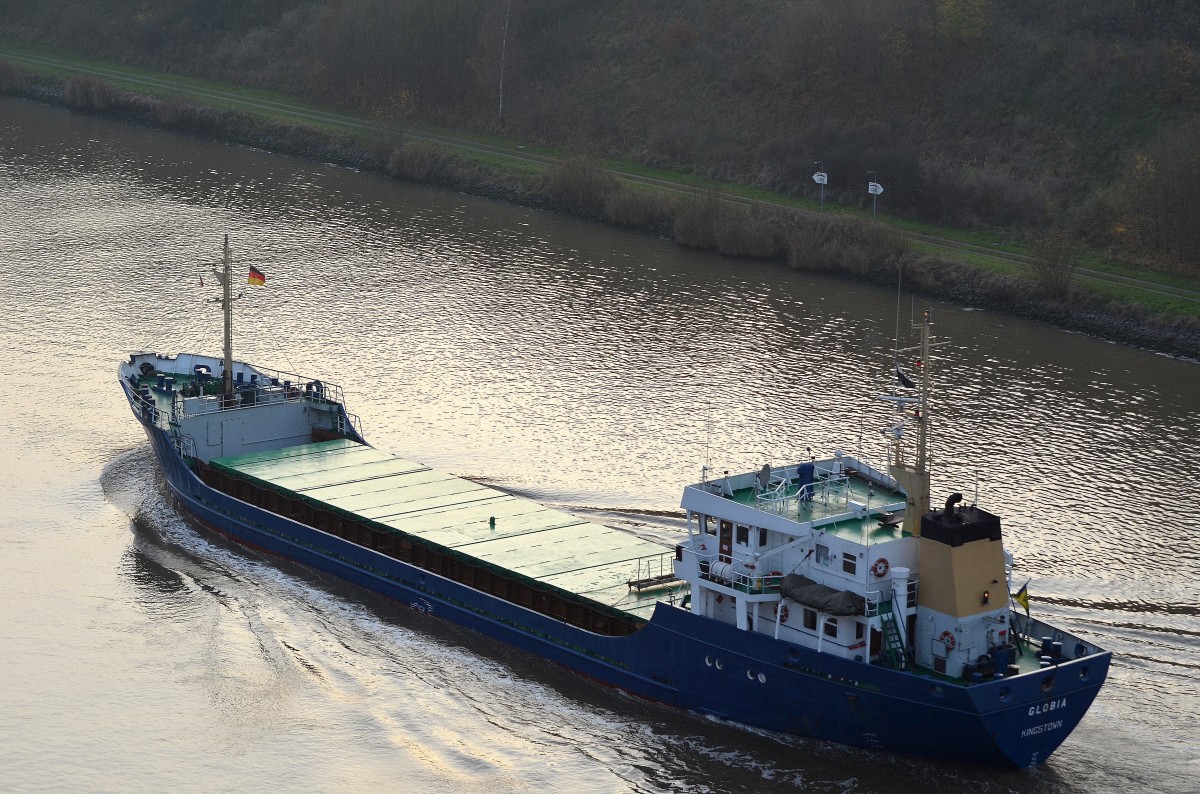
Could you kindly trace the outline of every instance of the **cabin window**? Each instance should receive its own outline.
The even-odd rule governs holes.
[[[716,523],[708,516],[701,516],[701,525],[702,531],[706,534],[713,535],[717,535]]]
[[[767,544],[767,530],[759,528],[758,537],[758,547],[765,547]]]
[[[843,552],[842,557],[842,564],[843,572],[852,575],[856,574],[857,559],[854,553],[850,552]]]
[[[829,547],[819,544],[816,547],[816,553],[815,555],[817,564],[828,566],[830,559]]]
[[[815,631],[817,627],[817,616],[815,611],[811,609],[805,608],[803,615],[803,622],[804,628]]]
[[[838,634],[838,627],[837,618],[830,617],[826,619],[823,629],[824,635],[831,637],[836,638]]]
[[[860,621],[856,621],[856,636],[856,640],[862,640],[865,636],[865,624]]]
[[[737,528],[736,542],[741,545],[745,546],[749,546],[749,527],[739,525]]]

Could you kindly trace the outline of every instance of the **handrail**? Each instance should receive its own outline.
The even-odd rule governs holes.
[[[778,515],[786,515],[791,505],[795,502],[795,509],[799,510],[802,487],[797,486],[795,491],[791,490],[792,483],[787,474],[788,467],[784,467],[782,476],[774,474],[766,489],[756,495],[755,508]],[[807,488],[812,499],[817,500],[828,507],[832,497],[836,500],[839,492],[843,501],[848,505],[850,500],[851,492],[848,474],[818,467],[818,477]]]
[[[867,590],[864,594],[866,603],[865,616],[872,617],[879,615],[879,607],[885,603],[894,604],[898,596],[894,589],[889,589],[885,599],[883,590]],[[915,605],[918,582],[917,578],[908,578],[904,604],[897,610],[899,614],[907,614],[910,600]]]
[[[161,426],[159,420],[161,413],[158,409],[156,399],[151,395],[144,395],[141,390],[123,381],[123,385],[127,390],[132,407],[138,410],[145,419],[152,425],[156,427]]]
[[[179,434],[174,437],[175,447],[181,458],[197,458],[196,446],[194,438],[191,435]]]
[[[667,587],[678,582],[687,582],[683,578],[676,575],[673,566],[674,555],[669,550],[656,555],[649,555],[638,559],[636,571],[633,577],[627,579],[627,585],[631,590],[636,589],[639,593],[645,590]]]
[[[344,394],[340,385],[319,379],[239,361],[235,363],[235,373],[243,375],[245,380],[234,382],[243,389],[251,387],[259,388],[289,384],[303,391],[306,387],[318,385],[326,401],[344,403]],[[147,352],[133,354],[131,361],[121,366],[123,371],[136,378],[138,374],[133,364],[139,358],[153,365],[157,373],[190,379],[198,366],[208,367],[214,373],[219,372],[223,365],[222,359],[196,354],[165,355]],[[211,375],[210,377],[220,381],[220,375]],[[249,379],[257,375],[256,381]]]
[[[175,393],[173,402],[175,412],[182,417],[188,417],[224,411],[245,409],[267,404],[307,402],[320,405],[342,405],[340,389],[335,389],[333,396],[327,391],[305,390],[295,385],[269,384],[264,386],[243,387],[236,392],[232,406],[227,396],[221,394],[186,397],[179,389]]]

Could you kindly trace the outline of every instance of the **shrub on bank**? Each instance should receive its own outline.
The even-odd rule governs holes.
[[[888,226],[841,215],[818,216],[796,213],[791,219],[787,242],[787,263],[794,269],[806,270],[839,271],[860,276],[871,276],[889,263],[900,262],[907,258],[909,251],[908,239]],[[886,268],[887,272],[894,273],[896,264]]]
[[[784,211],[753,205],[749,207],[723,202],[715,218],[714,239],[716,249],[723,255],[764,259],[784,259],[788,248],[786,231],[787,217]]]
[[[1032,257],[1031,268],[1035,278],[1048,298],[1059,301],[1065,300],[1070,296],[1073,278],[1079,256],[1079,246],[1061,228],[1046,232],[1034,239],[1030,247]]]
[[[25,86],[25,80],[23,71],[13,63],[7,60],[0,59],[0,93],[14,92],[18,92],[23,90]]]
[[[432,147],[427,144],[417,141],[408,140],[393,149],[388,159],[386,169],[391,177],[420,182],[431,181],[437,172],[442,170],[444,157]]]
[[[670,230],[673,216],[678,212],[678,202],[670,198],[662,191],[651,192],[622,185],[610,193],[605,200],[603,215],[608,222],[618,226],[639,230],[660,233]]]
[[[716,249],[715,227],[720,210],[720,200],[714,195],[709,194],[699,198],[686,200],[679,205],[672,220],[673,235],[677,244],[699,249]]]
[[[98,112],[104,111],[112,107],[116,91],[110,84],[96,77],[85,75],[73,75],[66,80],[63,89],[63,99],[68,104],[83,109]]]
[[[536,190],[567,212],[591,218],[604,218],[607,201],[610,195],[617,191],[620,183],[613,175],[603,170],[586,158],[574,157],[551,164],[543,173]]]

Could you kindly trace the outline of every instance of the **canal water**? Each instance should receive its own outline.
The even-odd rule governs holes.
[[[6,791],[147,790],[579,791],[1083,792],[1200,790],[1200,530],[1200,366],[964,306],[939,304],[857,284],[678,248],[670,242],[368,175],[0,98],[0,391],[5,420],[0,423],[0,715],[0,778]],[[221,317],[210,272],[229,233],[239,270],[252,264],[268,277],[236,303],[237,356],[340,383],[370,440],[381,448],[669,543],[680,529],[680,488],[712,470],[746,470],[842,449],[880,462],[889,407],[873,398],[887,388],[896,331],[929,307],[944,345],[932,365],[939,391],[934,499],[959,489],[1000,515],[1036,612],[1115,650],[1112,675],[1087,718],[1044,767],[1020,772],[945,764],[765,733],[642,702],[324,575],[232,544],[185,519],[169,501],[144,437],[115,384],[115,365],[132,349],[219,353]]]

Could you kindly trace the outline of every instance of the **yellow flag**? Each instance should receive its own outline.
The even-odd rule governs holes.
[[[1027,590],[1028,580],[1013,597],[1012,595],[1012,599],[1023,607],[1028,618],[1029,615],[1029,596]]]

